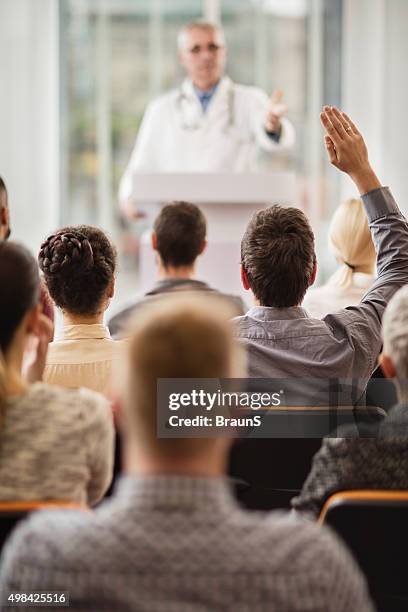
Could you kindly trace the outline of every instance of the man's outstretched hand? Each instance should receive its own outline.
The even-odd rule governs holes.
[[[348,174],[355,183],[361,194],[372,190],[381,187],[381,183],[376,176],[369,162],[367,147],[361,134],[351,119],[343,112],[334,107],[325,106],[320,116],[322,124],[326,132],[325,137],[325,144],[329,159],[332,164],[339,169]]]
[[[265,124],[265,128],[267,132],[272,133],[279,134],[281,130],[281,118],[286,114],[288,109],[286,105],[281,102],[283,95],[283,91],[277,88],[272,94],[270,98],[269,106],[266,118]]]

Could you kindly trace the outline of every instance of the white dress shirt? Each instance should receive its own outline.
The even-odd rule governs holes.
[[[44,382],[71,388],[84,387],[100,392],[111,399],[112,391],[111,379],[115,364],[121,357],[124,346],[124,341],[116,341],[111,338],[108,328],[102,324],[81,324],[64,326],[56,335],[55,339],[49,346],[47,361],[43,377]]]

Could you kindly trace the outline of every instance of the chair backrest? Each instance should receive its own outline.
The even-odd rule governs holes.
[[[375,407],[363,407],[356,409],[351,406],[344,406],[336,408],[321,406],[278,406],[263,413],[262,427],[255,427],[236,440],[230,452],[228,474],[236,484],[236,495],[242,504],[251,509],[289,508],[290,499],[299,493],[306,478],[310,471],[313,457],[321,445],[322,437],[330,431],[342,427],[347,427],[351,436],[365,435],[369,432],[375,432],[386,413],[382,409]]]
[[[25,517],[31,512],[42,509],[75,509],[84,511],[88,510],[87,506],[74,502],[58,500],[31,500],[27,501],[0,501],[0,551],[3,546],[12,529]]]
[[[406,559],[408,552],[408,491],[364,491],[339,492],[330,497],[323,508],[319,521],[329,525],[341,536],[352,551],[356,559],[367,578],[370,590],[379,612],[398,612],[408,610],[408,583],[406,573]]]

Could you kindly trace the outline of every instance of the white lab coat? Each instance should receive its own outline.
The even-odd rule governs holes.
[[[133,194],[133,175],[138,172],[247,172],[257,171],[257,153],[259,148],[272,153],[277,150],[291,148],[296,140],[293,125],[286,118],[282,119],[282,130],[280,139],[278,144],[265,133],[264,125],[269,102],[269,98],[261,89],[234,83],[227,77],[223,77],[216,90],[205,113],[189,79],[185,80],[180,88],[169,92],[150,103],[145,113],[129,163],[120,183],[119,198],[123,205]]]

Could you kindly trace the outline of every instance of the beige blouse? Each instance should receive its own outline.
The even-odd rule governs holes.
[[[353,276],[353,285],[349,287],[340,287],[335,285],[327,284],[317,287],[311,287],[306,294],[302,305],[312,317],[320,319],[329,314],[350,306],[358,305],[363,297],[371,287],[376,278],[371,275],[356,272]]]
[[[43,377],[44,381],[50,384],[71,388],[85,387],[101,393],[110,399],[112,398],[112,373],[121,357],[125,341],[116,341],[111,338],[108,328],[102,324],[82,324],[63,327],[57,334],[55,339],[49,346],[47,361]]]

